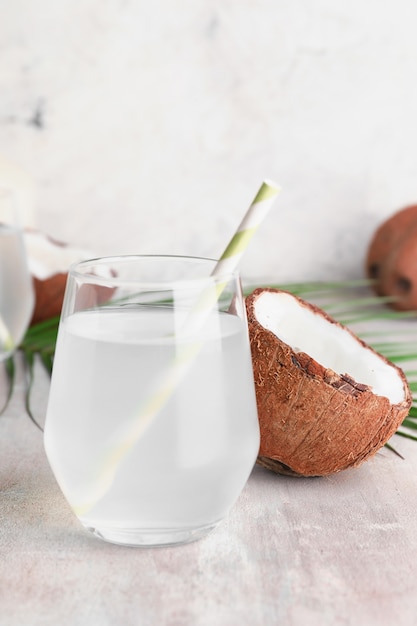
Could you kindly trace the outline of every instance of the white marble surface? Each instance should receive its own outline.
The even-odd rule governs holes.
[[[36,224],[59,239],[100,252],[162,252],[218,256],[264,176],[275,179],[283,185],[282,197],[241,264],[244,273],[278,280],[362,276],[364,253],[373,230],[382,219],[405,204],[417,201],[417,116],[415,9],[414,0],[313,0],[156,0],[148,3],[143,0],[40,0],[0,0],[0,156],[22,167],[34,181],[36,192]]]

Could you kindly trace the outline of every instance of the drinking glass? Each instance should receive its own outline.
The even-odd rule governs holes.
[[[0,186],[0,361],[7,359],[15,350],[22,339],[31,319],[34,305],[34,295],[33,282],[29,271],[23,236],[18,219],[18,210],[16,200],[16,194],[9,189]]]
[[[203,537],[225,517],[242,490],[254,465],[259,447],[259,430],[245,308],[238,271],[220,276],[210,276],[216,261],[201,258],[135,255],[103,258],[78,263],[70,268],[61,317],[45,426],[45,448],[51,467],[65,497],[81,523],[98,537],[113,543],[136,546],[165,545],[183,543]]]

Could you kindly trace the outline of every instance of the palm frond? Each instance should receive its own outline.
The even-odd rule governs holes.
[[[18,351],[23,357],[25,372],[25,386],[24,397],[25,407],[27,414],[37,428],[41,429],[41,419],[36,417],[31,405],[31,396],[35,379],[36,368],[36,364],[39,359],[49,376],[52,372],[53,358],[55,350],[59,321],[59,317],[55,317],[30,327],[27,331],[19,347]],[[1,409],[0,414],[5,411],[9,403],[13,393],[15,378],[17,354],[3,362],[3,372],[8,382],[7,396]]]

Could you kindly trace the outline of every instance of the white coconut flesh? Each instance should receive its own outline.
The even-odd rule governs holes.
[[[286,292],[273,292],[265,291],[256,298],[254,305],[254,313],[259,324],[276,335],[278,339],[290,346],[294,352],[304,352],[324,367],[332,370],[341,376],[347,374],[357,382],[369,386],[374,394],[388,398],[392,405],[403,402],[406,394],[403,381],[397,369],[386,360],[363,344],[343,326],[333,323],[317,312],[301,304],[299,300]]]
[[[93,254],[86,250],[71,246],[55,240],[40,231],[29,229],[24,232],[25,245],[27,252],[29,269],[32,275],[41,280],[45,280],[54,275],[60,273],[67,273],[70,265],[75,262],[88,258],[93,258]]]
[[[24,241],[27,253],[29,270],[34,280],[35,296],[35,307],[31,324],[35,324],[60,314],[65,288],[67,275],[70,265],[75,262],[94,257],[91,253],[55,240],[46,234],[34,229],[25,229],[24,234]]]

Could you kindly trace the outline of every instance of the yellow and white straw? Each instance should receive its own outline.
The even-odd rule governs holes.
[[[86,481],[84,492],[79,501],[73,508],[78,515],[83,516],[101,499],[112,485],[117,469],[125,456],[131,450],[147,427],[163,407],[185,375],[201,348],[202,342],[185,342],[177,352],[174,360],[163,376],[154,393],[151,394],[136,416],[116,435],[111,448],[102,460],[94,478],[90,481]],[[236,231],[213,270],[211,276],[220,278],[225,275],[225,281],[210,287],[201,294],[186,321],[184,329],[187,336],[199,329],[227,284],[227,278],[236,268],[251,239],[266,216],[280,191],[277,185],[269,181],[264,181]]]
[[[219,275],[231,273],[236,269],[243,254],[246,250],[252,238],[268,213],[280,190],[278,186],[270,181],[264,181],[242,220],[237,230],[222,254],[211,275]]]

